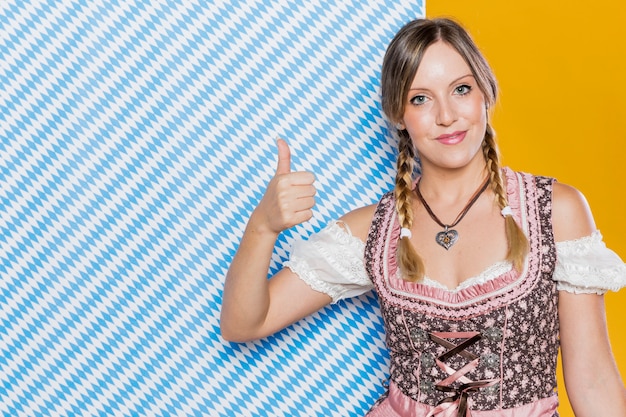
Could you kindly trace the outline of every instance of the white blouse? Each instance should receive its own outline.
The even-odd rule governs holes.
[[[335,303],[342,299],[360,295],[372,289],[373,285],[366,272],[364,265],[364,242],[352,235],[346,225],[335,221],[306,240],[298,240],[294,243],[289,260],[284,264],[315,290],[329,295]],[[616,291],[626,285],[626,265],[615,252],[607,248],[599,231],[595,231],[592,235],[578,239],[556,243],[557,258],[553,278],[557,285],[557,289],[575,293],[588,293],[603,294],[609,290]],[[459,291],[472,285],[489,281],[510,270],[512,266],[509,262],[498,262],[479,275],[464,281],[455,290],[450,290],[435,280],[425,277],[423,283],[450,291]]]

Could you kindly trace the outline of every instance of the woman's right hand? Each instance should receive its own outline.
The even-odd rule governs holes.
[[[313,184],[315,180],[314,174],[310,172],[291,172],[291,156],[288,144],[283,139],[277,139],[278,159],[276,172],[269,184],[263,197],[251,217],[251,221],[255,223],[257,230],[270,232],[277,235],[284,230],[309,220],[312,216],[312,208],[315,203],[316,190]]]
[[[278,149],[278,162],[275,176],[271,180],[261,201],[252,214],[226,277],[223,295],[220,324],[222,335],[226,340],[242,342],[264,337],[277,331],[331,302],[331,298],[327,295],[314,290],[287,268],[281,270],[268,281],[267,276],[276,239],[279,233],[312,217],[312,208],[315,203],[314,175],[309,172],[291,172],[290,150],[286,142],[280,139],[277,143]]]

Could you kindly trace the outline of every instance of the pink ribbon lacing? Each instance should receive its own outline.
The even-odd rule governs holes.
[[[474,381],[464,376],[479,366],[480,358],[466,349],[481,339],[481,334],[477,332],[431,332],[430,339],[448,350],[436,359],[436,365],[450,376],[435,384],[436,389],[453,394],[449,397],[444,398],[426,417],[471,417],[469,394],[482,388],[492,386],[499,382],[499,378]],[[444,362],[457,354],[471,361],[457,371]],[[445,339],[465,339],[462,343],[455,344]],[[456,381],[460,383],[457,387],[451,387]]]

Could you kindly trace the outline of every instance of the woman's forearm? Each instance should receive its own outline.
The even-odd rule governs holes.
[[[220,321],[221,334],[226,340],[239,341],[249,340],[255,337],[256,329],[261,326],[269,308],[269,286],[267,276],[274,246],[278,235],[262,227],[253,216],[247,226],[239,247],[234,257],[226,277],[224,288]]]

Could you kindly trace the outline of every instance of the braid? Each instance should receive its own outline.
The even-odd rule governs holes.
[[[415,153],[411,139],[406,131],[404,130],[398,132],[400,140],[398,145],[399,151],[397,162],[397,172],[394,191],[396,202],[396,209],[401,227],[410,229],[413,222],[413,214],[410,197],[412,190],[413,173],[415,162]],[[398,244],[397,256],[399,266],[403,274],[404,279],[414,282],[422,279],[424,275],[424,267],[422,259],[417,253],[408,238],[401,238]]]
[[[495,141],[495,133],[488,122],[483,145],[483,151],[490,176],[490,183],[495,194],[498,205],[501,209],[507,206],[508,202],[502,176],[497,145]],[[505,228],[508,245],[507,260],[513,263],[514,269],[521,270],[524,260],[528,252],[528,240],[522,229],[513,218],[513,216],[507,215],[505,218]]]
[[[488,123],[483,144],[483,149],[488,171],[490,174],[490,180],[491,186],[496,196],[497,201],[499,208],[504,208],[508,203],[502,177],[500,168],[498,148],[495,142],[495,137],[494,132],[491,126]]]

